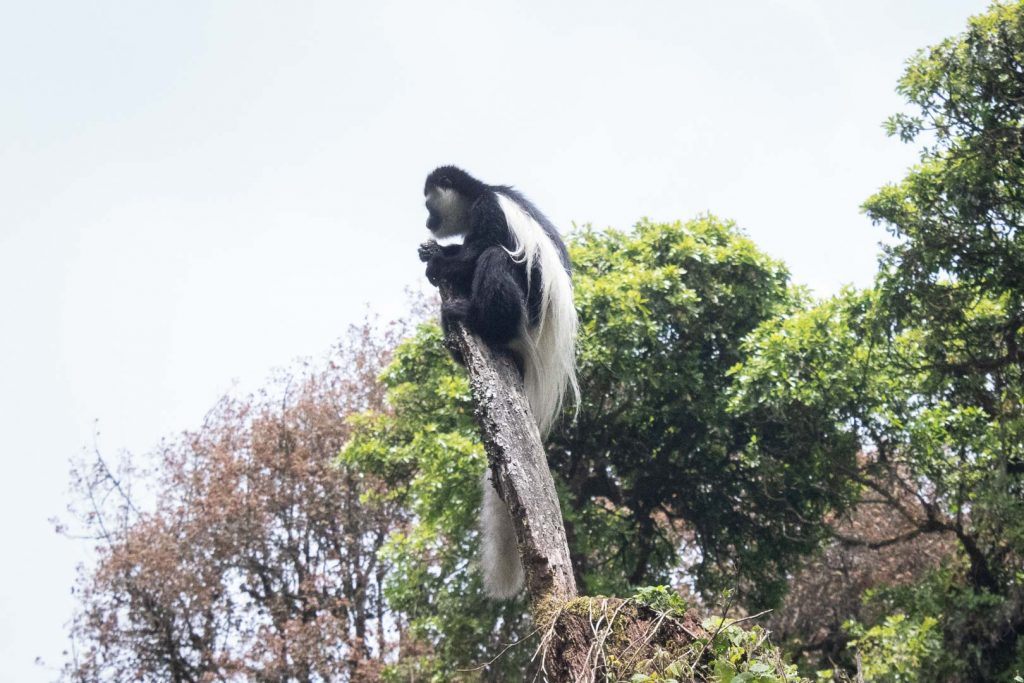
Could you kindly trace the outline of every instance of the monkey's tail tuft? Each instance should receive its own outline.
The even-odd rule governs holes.
[[[484,588],[489,597],[496,599],[511,599],[521,591],[524,583],[524,573],[518,550],[511,516],[505,503],[500,497],[491,481],[491,471],[488,467],[482,480],[483,492],[483,501],[481,511],[481,531],[482,553],[481,560]]]

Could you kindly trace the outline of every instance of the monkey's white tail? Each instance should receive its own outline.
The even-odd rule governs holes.
[[[579,402],[579,391],[575,373],[577,322],[570,276],[563,265],[557,248],[541,226],[513,199],[499,192],[497,198],[515,242],[515,249],[509,252],[513,259],[525,265],[528,291],[534,265],[538,265],[542,277],[540,315],[536,325],[526,324],[512,348],[523,358],[525,392],[542,439],[546,437],[561,410],[563,398],[567,388],[573,392],[576,406]],[[483,479],[483,501],[481,513],[482,555],[481,559],[485,592],[492,598],[507,599],[519,594],[524,582],[524,572],[518,550],[511,515],[491,482],[489,467]]]
[[[481,560],[485,592],[493,599],[509,599],[519,594],[524,582],[524,573],[518,550],[511,516],[505,503],[499,496],[491,481],[491,471],[488,467],[482,480],[483,498],[481,513],[482,555]]]
[[[558,250],[544,230],[515,200],[499,192],[497,198],[516,243],[516,249],[510,252],[510,257],[525,264],[528,284],[535,264],[539,266],[542,279],[541,288],[540,317],[536,325],[527,327],[513,345],[524,361],[524,388],[542,439],[546,437],[560,412],[566,390],[571,390],[577,410],[579,402],[579,391],[575,369],[576,344],[578,323],[574,304],[571,278],[562,263]]]

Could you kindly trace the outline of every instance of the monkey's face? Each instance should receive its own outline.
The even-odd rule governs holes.
[[[459,193],[450,187],[445,187],[438,185],[431,185],[426,192],[426,207],[428,211],[427,227],[436,237],[441,238],[465,234],[469,229],[469,202]]]

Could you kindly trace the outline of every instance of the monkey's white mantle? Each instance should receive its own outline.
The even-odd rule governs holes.
[[[544,599],[567,600],[577,596],[577,591],[557,495],[537,428],[524,392],[518,369],[509,357],[493,351],[460,322],[452,326],[444,342],[459,352],[468,371],[478,419],[496,488],[510,511],[526,579],[526,586],[532,604],[535,608]],[[443,282],[440,289],[443,301],[450,296],[450,289]]]

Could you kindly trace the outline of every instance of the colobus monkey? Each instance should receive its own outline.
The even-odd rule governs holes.
[[[564,394],[569,389],[578,405],[579,393],[575,372],[577,324],[567,248],[553,225],[536,207],[511,187],[486,185],[455,166],[441,166],[428,175],[424,189],[428,214],[427,226],[436,237],[464,236],[462,244],[440,247],[431,242],[421,247],[420,257],[428,262],[426,273],[433,285],[444,279],[452,285],[456,296],[442,306],[442,323],[446,328],[455,320],[462,320],[491,347],[511,350],[522,371],[526,394],[542,439],[546,437],[561,408]],[[491,484],[489,469],[483,481],[484,500],[481,513],[482,561],[485,591],[494,598],[511,598],[521,590],[524,577],[509,511]]]

